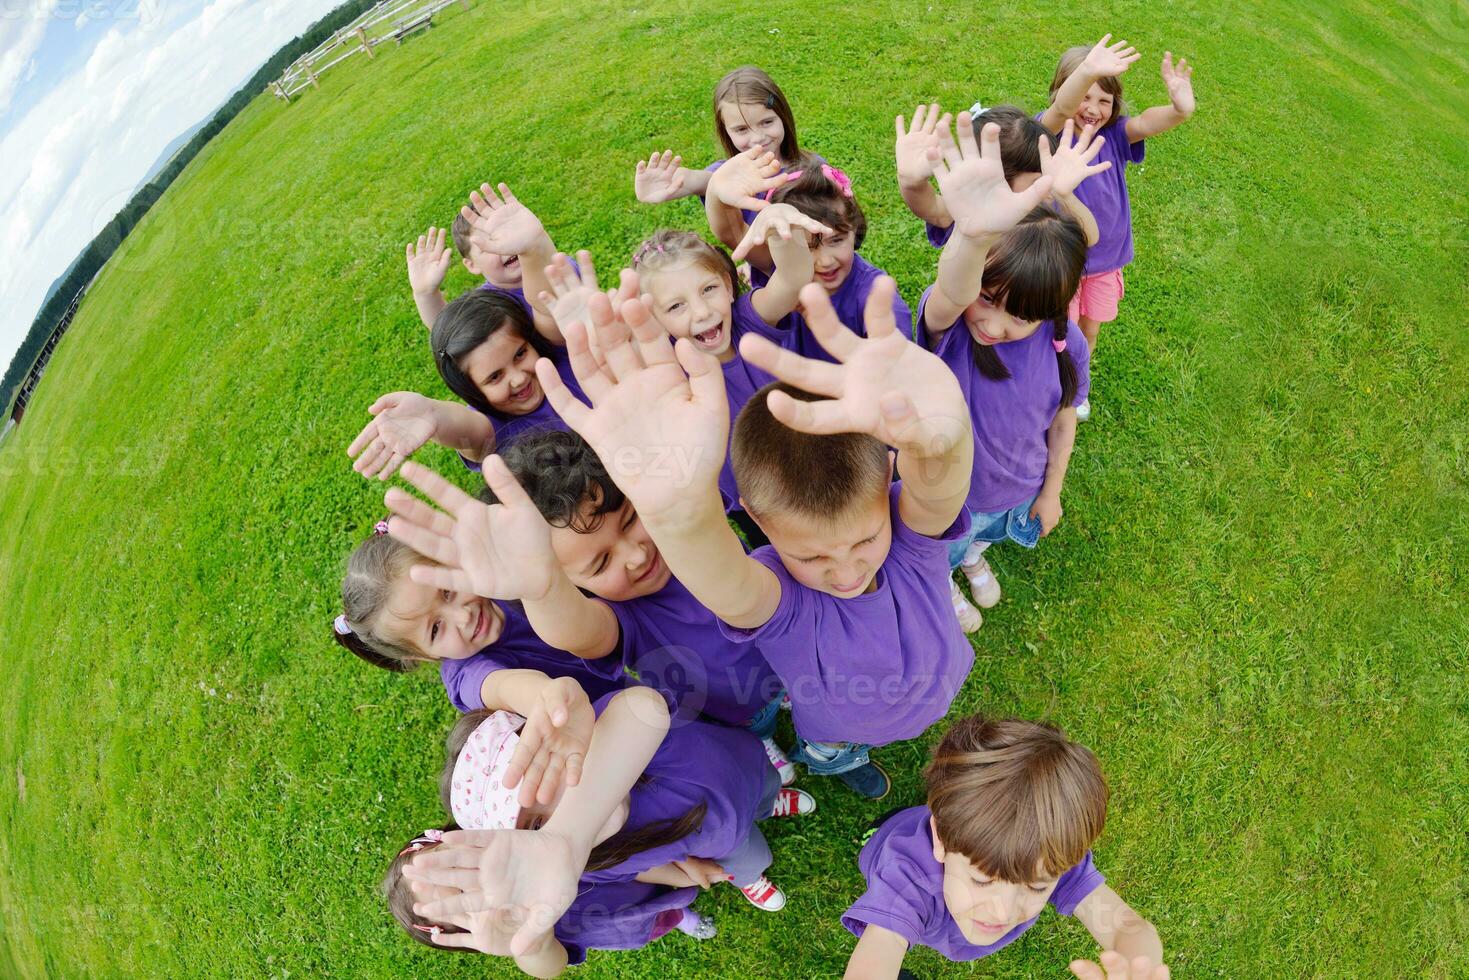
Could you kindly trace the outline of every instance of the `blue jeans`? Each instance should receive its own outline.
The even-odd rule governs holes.
[[[835,775],[868,765],[871,744],[844,742],[837,743],[811,742],[798,735],[795,748],[788,756],[794,761],[805,765],[809,773],[817,775]],[[816,745],[820,751],[821,757],[813,756],[807,748]]]
[[[782,690],[775,697],[756,713],[744,726],[762,740],[772,737],[775,731],[780,707],[786,691]]]
[[[949,557],[951,569],[959,566],[971,543],[976,542],[995,542],[1010,540],[1026,548],[1035,548],[1042,529],[1041,519],[1030,517],[1030,510],[1036,498],[1032,498],[1008,510],[989,513],[972,512],[969,536],[949,544]]]

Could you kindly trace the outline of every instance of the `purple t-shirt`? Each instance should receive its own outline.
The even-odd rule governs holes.
[[[702,802],[708,807],[699,829],[669,844],[642,851],[609,868],[584,873],[582,883],[626,880],[659,865],[693,856],[717,861],[731,854],[745,842],[756,821],[771,815],[761,809],[769,802],[767,781],[778,781],[758,737],[748,731],[695,720],[676,728],[666,736],[638,783],[631,788],[629,813],[623,831],[635,830],[657,821],[676,819]],[[598,715],[610,698],[595,705]]]
[[[609,603],[621,627],[624,664],[638,674],[642,682],[668,695],[677,707],[680,718],[691,719],[700,713],[731,725],[743,725],[780,692],[780,682],[756,645],[737,643],[725,637],[714,614],[699,603],[677,578],[671,577],[663,589],[649,596]]]
[[[534,317],[534,312],[529,301],[524,297],[523,287],[501,287],[486,281],[475,289],[483,291],[490,291],[502,293],[515,299],[525,310],[528,316]]]
[[[650,942],[658,916],[667,910],[688,908],[699,892],[693,887],[678,888],[642,883],[634,880],[594,883],[582,880],[576,900],[554,927],[554,936],[567,949],[569,965],[585,962],[588,949],[623,950],[642,948]]]
[[[800,585],[790,576],[772,545],[757,549],[752,556],[774,572],[782,590],[777,610],[766,624],[748,631],[720,624],[730,638],[758,643],[790,694],[796,732],[808,741],[850,741],[877,746],[916,737],[945,714],[973,664],[974,650],[960,627],[950,599],[948,545],[968,534],[969,518],[963,512],[939,539],[926,537],[905,526],[899,514],[900,480],[889,488],[893,540],[872,592],[844,599]]]
[[[749,270],[752,288],[761,288],[769,282],[770,274],[751,264]],[[741,214],[746,227],[752,224],[759,212],[748,210],[742,210]],[[705,169],[712,174],[726,163],[726,158],[711,162]],[[806,152],[807,159],[813,160],[816,167],[828,162],[817,154]],[[788,173],[799,165],[782,167],[780,173]],[[704,195],[699,195],[701,202],[705,199]]]
[[[1119,116],[1112,123],[1102,128],[1097,134],[1105,139],[1104,147],[1093,163],[1110,161],[1112,165],[1108,170],[1088,177],[1076,188],[1075,195],[1092,213],[1098,225],[1099,241],[1089,248],[1084,273],[1092,275],[1122,268],[1131,262],[1134,256],[1129,196],[1125,172],[1127,164],[1142,164],[1145,154],[1145,140],[1129,143],[1126,132],[1127,116]]]
[[[936,248],[942,248],[952,236],[955,226],[952,222],[948,227],[942,227],[925,222],[925,231],[928,241]]]
[[[540,670],[552,678],[571,677],[581,685],[590,701],[594,701],[620,690],[630,682],[618,657],[610,656],[598,659],[584,659],[549,646],[534,633],[519,603],[497,602],[505,617],[504,629],[494,643],[465,659],[439,661],[441,678],[451,703],[461,712],[484,708],[481,693],[484,680],[497,669]]]
[[[994,350],[1012,377],[999,380],[983,377],[973,359],[974,342],[962,315],[937,339],[923,329],[928,346],[953,370],[970,410],[975,446],[972,477],[965,507],[971,513],[993,513],[1010,509],[1034,497],[1043,486],[1048,456],[1048,430],[1060,406],[1061,388],[1051,322],[1046,320],[1027,338],[995,345]],[[1076,369],[1077,387],[1073,405],[1082,403],[1089,393],[1089,349],[1077,324],[1068,322],[1065,356],[1069,354]],[[919,309],[920,324],[932,288],[924,292]]]
[[[830,297],[834,309],[840,321],[861,337],[867,336],[865,321],[865,306],[875,281],[886,273],[856,253],[849,275]],[[821,345],[807,325],[800,311],[794,311],[781,319],[775,326],[783,346],[805,357],[834,363],[835,359]],[[913,315],[899,293],[894,293],[893,309],[898,331],[910,340],[913,336]]]
[[[731,437],[733,422],[745,404],[757,390],[776,379],[738,356],[722,365],[726,394],[730,410]],[[739,340],[746,333],[756,333],[779,344],[783,341],[780,331],[766,324],[754,310],[748,291],[737,298],[732,310],[731,344],[738,351]],[[728,452],[720,475],[719,486],[727,512],[739,508],[738,500],[739,496]]]
[[[557,430],[565,431],[569,428],[555,411],[549,398],[543,396],[541,403],[533,412],[517,416],[484,413],[490,420],[495,431],[497,452],[501,450],[518,437],[532,431]],[[585,402],[585,398],[572,369],[566,348],[552,345],[547,357],[556,368],[558,374],[574,396]],[[472,460],[460,454],[461,459],[467,469],[478,472],[481,468],[481,462]]]
[[[943,865],[934,858],[929,807],[919,806],[901,811],[886,820],[859,853],[859,866],[867,883],[867,890],[842,916],[842,924],[859,938],[870,924],[898,934],[912,946],[929,946],[951,961],[969,961],[989,955],[1012,942],[1036,923],[1034,918],[1022,922],[992,944],[980,946],[967,941],[943,899]],[[1048,901],[1060,915],[1068,915],[1104,881],[1088,851],[1080,863],[1064,872]]]

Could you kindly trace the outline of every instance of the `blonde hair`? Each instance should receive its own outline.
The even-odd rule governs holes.
[[[712,245],[699,235],[686,231],[662,229],[641,243],[633,252],[632,267],[642,276],[681,267],[689,263],[693,263],[724,278],[733,295],[738,296],[741,283],[734,264],[727,252]]]
[[[337,642],[367,662],[381,668],[397,672],[406,672],[428,658],[404,642],[384,635],[377,623],[391,598],[394,585],[408,576],[408,571],[414,564],[429,563],[427,559],[401,542],[385,534],[374,534],[359,545],[349,557],[341,591],[343,613],[333,631]]]
[[[1012,882],[1035,881],[1039,869],[1055,877],[1079,863],[1104,829],[1108,792],[1098,761],[1092,751],[1067,739],[1062,731],[1053,725],[1014,719],[989,720],[976,715],[957,722],[945,734],[924,774],[937,836],[944,848],[964,855],[981,873]]]
[[[1050,85],[1049,100],[1053,104],[1056,94],[1064,83],[1082,64],[1091,50],[1090,46],[1083,45],[1069,48],[1062,54]],[[1097,79],[1097,83],[1103,91],[1113,97],[1112,113],[1103,125],[1110,125],[1124,112],[1123,90],[1119,76],[1107,76]]]

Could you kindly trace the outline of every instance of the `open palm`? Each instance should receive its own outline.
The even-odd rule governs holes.
[[[413,580],[426,585],[503,600],[536,600],[549,593],[559,567],[551,547],[549,526],[497,454],[487,458],[482,469],[486,482],[502,503],[486,504],[476,500],[429,469],[414,463],[405,464],[401,475],[443,510],[437,510],[398,488],[389,489],[384,500],[394,516],[389,520],[389,533],[437,564],[415,566],[409,571]]]
[[[905,128],[904,118],[900,115],[896,119],[896,132],[895,153],[897,173],[900,181],[915,183],[926,179],[933,175],[933,160],[928,151],[940,149],[938,131],[940,127],[947,129],[951,121],[947,114],[941,115],[939,104],[920,105],[915,108],[911,122],[911,128]]]
[[[1012,228],[1051,192],[1052,179],[1044,175],[1023,191],[1017,193],[1011,189],[1005,178],[999,143],[999,125],[992,123],[985,125],[977,143],[969,113],[959,113],[957,123],[958,141],[946,126],[940,133],[941,150],[930,152],[935,156],[935,178],[960,234],[971,237],[998,235]]]
[[[354,470],[368,478],[377,477],[383,480],[389,479],[402,463],[431,439],[436,430],[436,421],[431,400],[417,393],[404,391],[386,394],[373,403],[368,410],[374,417],[348,447],[348,455],[354,457]]]
[[[1065,122],[1054,153],[1050,147],[1050,140],[1043,136],[1039,138],[1042,174],[1052,178],[1052,192],[1057,195],[1070,194],[1088,177],[1111,168],[1111,162],[1092,163],[1105,146],[1105,138],[1095,136],[1096,126],[1089,125],[1083,129],[1079,137],[1074,138],[1075,124],[1069,117]]]
[[[786,182],[786,176],[780,172],[779,162],[773,153],[752,148],[729,158],[711,177],[705,194],[714,197],[729,207],[755,211],[764,209],[768,202],[759,195]]]
[[[1125,40],[1111,43],[1111,34],[1107,33],[1089,52],[1083,65],[1090,76],[1096,78],[1117,76],[1125,72],[1141,55],[1131,46]]]
[[[501,255],[515,255],[530,250],[545,234],[544,226],[535,214],[517,200],[507,185],[501,182],[498,197],[489,184],[483,184],[479,190],[471,193],[471,203],[461,209],[461,216],[470,223],[472,239],[484,250]]]
[[[661,203],[681,196],[684,182],[681,168],[682,160],[670,150],[664,150],[661,155],[655,151],[646,161],[639,161],[635,170],[635,197],[642,203]]]

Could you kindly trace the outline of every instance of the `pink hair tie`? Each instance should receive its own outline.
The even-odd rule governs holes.
[[[389,524],[387,520],[381,520],[374,525],[374,535],[384,535],[389,533]]]
[[[1067,347],[1067,342],[1065,339],[1059,340],[1052,339],[1052,345],[1056,353],[1061,353],[1065,351]]]
[[[850,178],[841,170],[823,163],[821,169],[823,174],[839,188],[844,197],[853,198],[853,193]]]
[[[353,632],[345,616],[346,615],[338,615],[334,621],[334,629],[337,634],[345,636],[349,635]]]

